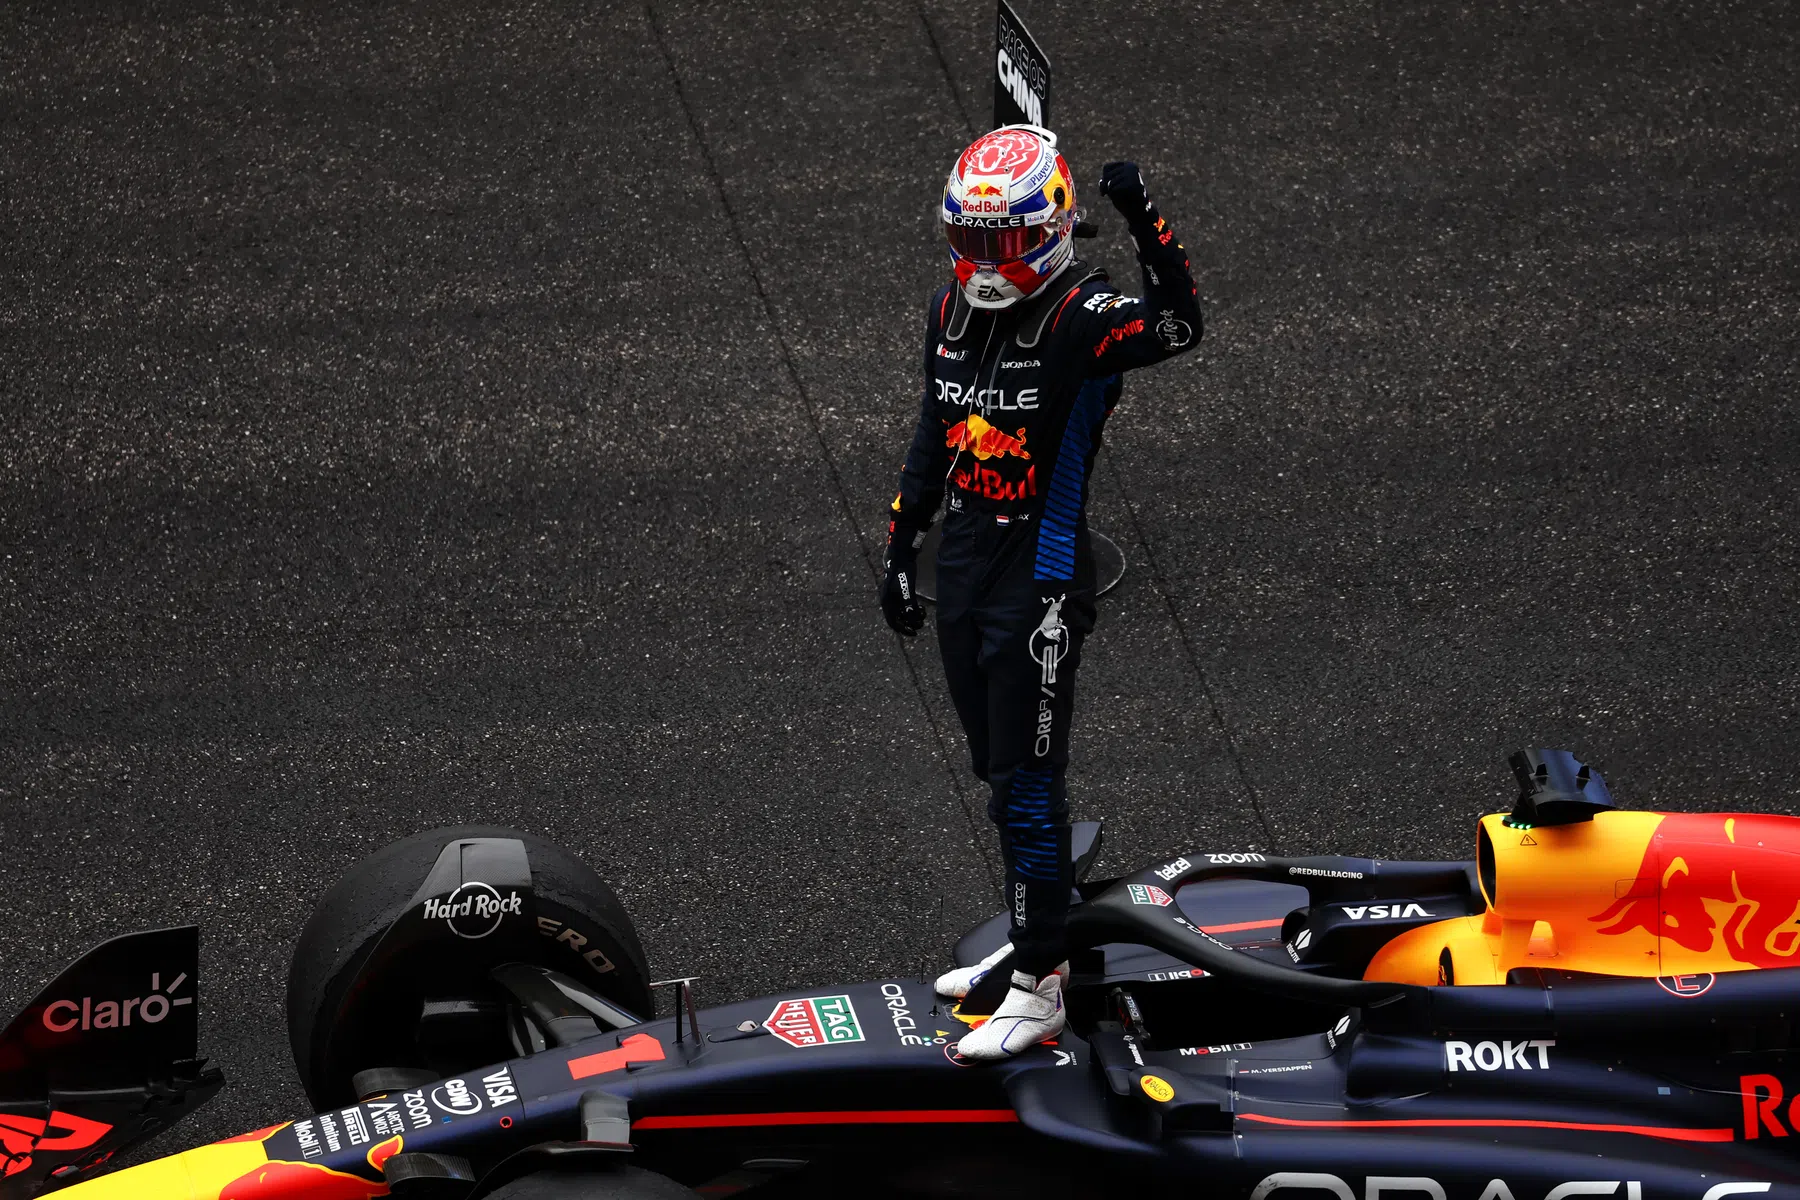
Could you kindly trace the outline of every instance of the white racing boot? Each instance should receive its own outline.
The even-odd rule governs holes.
[[[1005,1000],[986,1022],[963,1037],[957,1045],[957,1052],[966,1059],[995,1060],[1008,1057],[1057,1036],[1067,1024],[1062,994],[1064,978],[1060,973],[1052,973],[1039,982],[1026,973],[1014,971]]]
[[[990,970],[1011,954],[1013,946],[1007,941],[997,950],[973,966],[955,969],[938,977],[934,984],[934,991],[939,995],[960,999],[966,997],[975,984]],[[1066,961],[1055,967],[1055,973],[1065,981],[1071,971]]]

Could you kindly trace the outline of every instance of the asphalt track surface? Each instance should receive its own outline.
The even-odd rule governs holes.
[[[701,974],[705,1000],[935,965],[953,928],[995,908],[994,852],[928,634],[903,646],[873,608],[882,514],[917,407],[921,302],[947,267],[930,211],[947,167],[989,110],[991,3],[853,4],[56,4],[0,7],[0,964],[8,1011],[91,941],[159,923],[204,925],[203,1045],[233,1080],[223,1097],[164,1146],[267,1124],[302,1109],[281,1019],[287,953],[315,895],[362,853],[417,828],[481,819],[548,832],[617,882],[661,974]],[[1073,806],[1108,821],[1111,868],[1190,848],[1463,857],[1475,815],[1508,803],[1507,751],[1529,743],[1577,749],[1631,806],[1793,811],[1800,799],[1796,712],[1800,14],[1783,3],[1022,4],[1057,68],[1056,123],[1082,180],[1109,157],[1135,157],[1193,255],[1209,325],[1199,353],[1132,378],[1097,469],[1092,517],[1131,559],[1088,650],[1074,742]],[[1134,280],[1119,220],[1106,211],[1091,255]]]

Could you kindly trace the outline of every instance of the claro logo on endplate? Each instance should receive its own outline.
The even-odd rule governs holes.
[[[195,998],[176,994],[188,983],[188,975],[184,972],[178,974],[164,987],[160,972],[153,972],[147,994],[119,999],[96,999],[90,996],[54,1000],[44,1007],[41,1019],[43,1026],[51,1032],[60,1033],[130,1027],[134,1023],[155,1025],[166,1019],[173,1008],[192,1005]]]

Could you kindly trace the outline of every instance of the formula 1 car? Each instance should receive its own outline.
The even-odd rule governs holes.
[[[529,1200],[819,1194],[1154,1195],[1178,1186],[1252,1200],[1529,1200],[1800,1197],[1800,1067],[1792,1057],[1800,984],[1800,820],[1775,816],[1617,811],[1599,775],[1559,750],[1514,755],[1521,795],[1511,812],[1481,819],[1473,861],[1419,863],[1222,851],[1189,853],[1118,879],[1079,882],[1067,1032],[1002,1064],[967,1064],[953,1045],[983,1006],[980,987],[958,1008],[918,978],[890,978],[695,1010],[690,980],[672,981],[672,1013],[655,1019],[642,952],[616,899],[577,859],[526,833],[485,829],[440,830],[397,843],[360,864],[321,901],[295,952],[288,1005],[295,1058],[315,1115],[105,1175],[109,1155],[192,1108],[220,1085],[195,1056],[196,932],[163,930],[108,942],[69,969],[0,1036],[5,1198],[72,1183],[71,1200],[358,1200],[381,1195]],[[957,963],[977,962],[1007,934],[1003,915],[970,930],[954,949]],[[1099,831],[1089,824],[1074,839],[1079,879],[1092,863]]]

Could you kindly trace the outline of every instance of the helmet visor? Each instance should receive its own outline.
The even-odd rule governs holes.
[[[992,228],[946,223],[948,241],[954,252],[965,259],[992,264],[1021,258],[1039,247],[1052,236],[1056,228],[1055,222],[1041,224]]]

